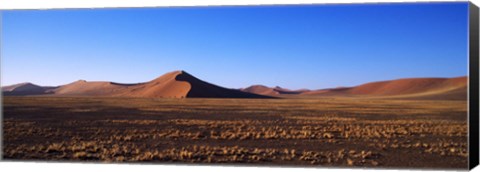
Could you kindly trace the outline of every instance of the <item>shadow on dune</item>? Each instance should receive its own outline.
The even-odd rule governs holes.
[[[239,90],[229,89],[217,86],[200,80],[189,74],[184,71],[183,71],[175,77],[175,80],[180,81],[188,82],[191,86],[190,90],[189,91],[186,96],[188,98],[275,98],[277,97],[273,97],[260,95],[244,92]]]

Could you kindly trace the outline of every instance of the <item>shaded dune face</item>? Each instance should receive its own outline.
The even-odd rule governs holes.
[[[221,98],[270,98],[272,97],[249,93],[238,90],[233,89],[229,89],[214,85],[198,79],[191,75],[183,71],[178,75],[176,76],[176,80],[181,81],[187,82],[187,83],[191,84],[191,88],[186,97],[206,98],[210,97]]]
[[[28,83],[22,83],[13,85],[10,86],[2,87],[2,91],[4,95],[37,95],[46,94],[46,89],[40,86],[34,84]]]

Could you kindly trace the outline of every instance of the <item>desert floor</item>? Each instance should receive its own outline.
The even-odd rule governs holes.
[[[391,168],[467,168],[467,101],[369,99],[363,98],[272,99],[201,99],[103,98],[71,97],[3,97],[3,158],[10,160],[34,160],[116,162],[196,163],[218,163],[244,165],[333,166],[373,166]]]

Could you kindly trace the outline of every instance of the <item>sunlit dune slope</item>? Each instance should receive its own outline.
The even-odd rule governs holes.
[[[45,94],[50,93],[50,96],[95,96],[118,97],[147,97],[170,98],[205,97],[203,98],[270,98],[267,96],[259,95],[221,87],[203,81],[191,75],[184,71],[174,71],[165,74],[155,79],[145,83],[129,84],[124,84],[111,82],[97,81],[89,82],[84,80],[80,80],[72,83],[60,86],[58,88],[48,89],[28,83],[21,85],[19,84],[1,88],[5,95],[20,95]],[[30,90],[27,92],[21,90],[23,90]]]
[[[333,96],[378,96],[383,97],[387,96],[426,99],[466,99],[467,91],[467,77],[457,77],[455,78],[412,78],[375,82],[369,83],[353,87],[339,88],[318,90],[304,93],[304,95]]]

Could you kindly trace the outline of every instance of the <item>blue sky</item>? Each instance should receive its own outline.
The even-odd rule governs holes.
[[[353,86],[367,82],[412,77],[454,77],[467,75],[467,26],[468,2],[451,3],[381,4],[282,6],[204,7],[97,9],[55,10],[28,10],[2,11],[1,60],[2,86],[23,82],[30,82],[41,85],[60,85],[83,79],[90,81],[110,81],[126,83],[145,82],[172,70],[184,70],[201,79],[227,88],[240,88],[255,84],[285,87],[295,89],[304,88],[315,89],[342,86]]]

